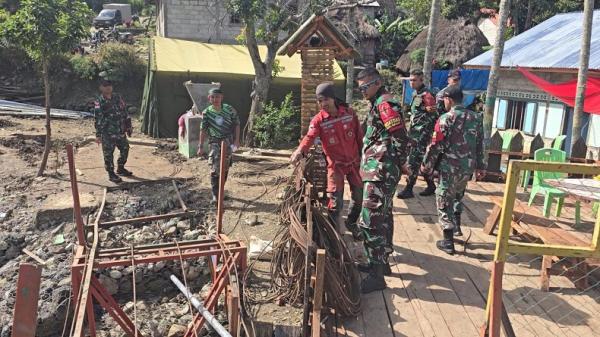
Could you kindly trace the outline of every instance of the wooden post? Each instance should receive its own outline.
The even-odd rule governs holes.
[[[237,281],[232,278],[227,288],[227,303],[228,315],[229,331],[232,336],[235,337],[239,336],[239,299],[239,294],[238,290]]]
[[[490,173],[490,176],[494,176],[496,177],[501,176],[501,164],[502,154],[501,156],[502,149],[502,145],[503,141],[501,136],[497,130],[493,135],[490,140],[489,148],[487,172]]]
[[[307,246],[305,258],[305,271],[304,275],[305,279],[304,300],[303,325],[302,325],[304,337],[310,337],[310,331],[308,328],[309,316],[310,312],[309,307],[310,297],[310,285],[312,265],[313,225],[312,221],[311,198],[311,192],[312,186],[307,183],[305,193],[306,216],[307,230],[307,239],[306,246]]]
[[[521,153],[523,152],[524,144],[524,140],[523,136],[521,132],[517,132],[512,138],[509,145],[508,150],[510,152],[517,153]],[[524,159],[522,154],[516,155],[518,154],[508,155],[508,160],[520,160]]]
[[[225,173],[228,168],[225,168],[226,162],[226,157],[227,151],[226,147],[227,145],[225,141],[221,141],[220,161],[219,174],[219,190],[217,210],[217,236],[222,233],[224,205],[223,206],[224,197]]]
[[[317,249],[316,259],[315,276],[316,277],[314,289],[313,305],[312,318],[312,333],[311,337],[320,337],[320,321],[322,305],[323,295],[323,286],[325,269],[326,255],[326,251],[323,249]]]

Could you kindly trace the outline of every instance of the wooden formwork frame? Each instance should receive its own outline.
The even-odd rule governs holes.
[[[90,336],[96,337],[95,320],[92,299],[102,306],[124,331],[129,336],[142,337],[141,333],[135,325],[105,288],[93,274],[93,272],[116,266],[134,266],[150,263],[207,257],[211,268],[213,285],[205,301],[205,307],[211,311],[215,310],[218,298],[225,291],[227,299],[229,316],[230,331],[233,336],[239,336],[239,290],[237,282],[232,282],[229,275],[234,271],[238,274],[246,273],[247,247],[240,241],[230,239],[221,232],[222,225],[224,178],[220,180],[220,195],[218,209],[218,225],[219,230],[215,236],[207,239],[188,241],[103,249],[98,248],[99,240],[98,231],[100,227],[108,227],[194,215],[187,208],[174,181],[172,182],[178,197],[182,211],[168,214],[101,223],[100,219],[106,202],[107,188],[104,189],[103,198],[94,225],[85,226],[82,218],[75,170],[73,146],[68,144],[67,151],[74,204],[74,215],[77,233],[78,245],[75,251],[71,269],[72,289],[75,311],[71,337],[82,337],[86,321]],[[195,336],[197,331],[204,323],[204,318],[197,313],[184,336]],[[86,228],[93,230],[92,245],[88,246],[84,234]],[[224,156],[221,156],[221,171],[224,170]],[[218,270],[219,260],[224,261]]]
[[[521,171],[542,171],[575,174],[591,176],[600,175],[600,166],[594,165],[563,163],[554,163],[534,161],[511,161],[509,165],[501,213],[491,278],[486,309],[486,321],[481,330],[481,336],[500,337],[500,324],[503,310],[502,295],[502,280],[504,265],[508,255],[512,253],[517,254],[542,255],[585,258],[600,258],[600,216],[596,221],[592,239],[588,247],[581,247],[518,242],[509,241],[510,232],[517,187],[519,183]]]

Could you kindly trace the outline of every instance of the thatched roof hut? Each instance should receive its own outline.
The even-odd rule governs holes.
[[[368,13],[365,11],[365,7],[362,7],[355,4],[342,5],[338,8],[330,9],[327,15],[335,25],[347,38],[353,42],[362,56],[361,60],[364,64],[373,66],[375,63],[375,50],[381,36],[377,28],[370,24],[367,20]]]
[[[467,61],[482,53],[484,46],[488,45],[487,39],[476,25],[469,20],[465,19],[453,20],[451,21],[441,18],[439,22],[439,27],[436,36],[436,42],[434,58],[435,62],[447,61],[450,67],[456,67],[460,66]],[[416,50],[425,48],[426,44],[428,29],[424,28],[407,46],[395,66],[401,73],[408,74],[412,68],[422,68],[423,64],[416,64],[411,58],[411,53]]]

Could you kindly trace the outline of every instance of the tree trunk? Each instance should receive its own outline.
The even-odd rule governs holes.
[[[43,73],[44,86],[45,98],[46,122],[46,132],[45,145],[42,160],[39,167],[37,174],[38,177],[43,175],[46,168],[48,158],[51,147],[51,135],[50,98],[50,87],[48,69],[48,60],[44,60],[42,63]]]
[[[587,83],[587,77],[590,54],[590,47],[591,33],[593,18],[594,0],[584,0],[584,17],[582,42],[580,54],[579,68],[577,88],[575,104],[573,115],[573,125],[571,143],[571,148],[581,136],[581,131],[583,122],[584,106],[584,99]]]
[[[499,79],[501,62],[504,49],[506,24],[508,17],[510,5],[510,0],[501,0],[499,11],[500,19],[494,47],[494,52],[486,96],[484,115],[484,132],[486,149],[488,148],[489,140],[491,136],[494,110]]]
[[[346,104],[351,105],[353,101],[353,97],[354,77],[354,58],[349,58],[347,63],[346,82]]]
[[[249,146],[253,146],[254,136],[253,128],[256,118],[262,114],[264,105],[267,99],[272,79],[272,71],[278,46],[276,41],[267,44],[267,53],[264,63],[261,59],[258,47],[258,43],[256,37],[256,30],[253,22],[250,21],[246,23],[245,31],[246,43],[254,68],[255,72],[254,89],[251,107],[245,128],[244,141],[244,145]]]
[[[531,28],[532,24],[533,17],[534,11],[534,5],[533,0],[528,0],[528,5],[525,23],[524,28],[525,31]]]
[[[435,52],[435,40],[439,18],[441,5],[441,0],[432,0],[428,31],[427,38],[427,42],[425,52],[423,68],[424,76],[424,82],[426,86],[431,86],[431,78],[432,64]]]
[[[255,120],[258,116],[262,115],[264,104],[266,101],[270,87],[271,81],[270,77],[266,79],[264,76],[256,74],[255,81],[254,95],[252,98],[251,108],[249,113],[248,120],[245,127],[246,131],[244,135],[244,146],[253,146],[254,140],[254,134],[253,129]]]

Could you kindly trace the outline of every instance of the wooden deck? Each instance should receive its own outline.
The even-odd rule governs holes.
[[[436,249],[435,241],[441,239],[441,230],[437,223],[437,214],[434,197],[417,197],[405,201],[394,198],[394,239],[395,251],[392,262],[393,275],[385,278],[389,289],[362,296],[362,313],[358,318],[345,320],[342,329],[338,329],[338,336],[358,336],[381,337],[419,336],[458,337],[479,336],[478,330],[483,323],[490,274],[488,267],[493,255],[496,237],[483,234],[482,227],[493,206],[488,196],[503,194],[504,185],[492,183],[470,183],[465,199],[462,220],[465,237],[472,232],[467,251],[463,253],[463,245],[456,245],[458,254],[450,256]],[[550,292],[542,292],[539,288],[539,269],[542,258],[531,256],[515,256],[509,258],[505,268],[504,285],[504,300],[511,321],[517,336],[600,336],[600,284],[597,279],[590,279],[590,289],[580,292],[565,276],[552,276]],[[583,228],[590,232],[592,224],[591,205],[582,205]],[[567,200],[561,219],[566,223],[573,222],[574,217],[572,204]],[[414,192],[420,192],[424,184],[420,182]],[[520,194],[520,199],[525,201],[528,194]]]

